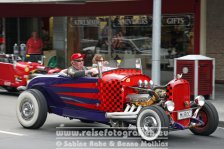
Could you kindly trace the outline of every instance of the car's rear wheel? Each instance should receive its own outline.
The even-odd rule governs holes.
[[[22,92],[18,98],[17,103],[16,111],[17,113],[17,117],[20,124],[25,128],[32,129],[36,129],[41,127],[44,123],[46,121],[48,109],[46,100],[43,94],[39,91],[35,89],[30,89],[32,90],[29,90]]]
[[[144,140],[151,141],[157,139],[162,133],[163,135],[162,137],[169,134],[168,133],[169,119],[165,112],[161,107],[157,106],[148,106],[150,107],[146,107],[142,108],[138,115],[137,120],[137,129],[140,135]]]
[[[203,126],[198,126],[190,128],[191,132],[197,135],[200,135],[207,136],[211,134],[217,129],[219,121],[218,113],[216,109],[213,104],[209,103],[211,102],[206,101],[204,106],[201,109],[198,114],[197,118],[201,120],[205,123]]]

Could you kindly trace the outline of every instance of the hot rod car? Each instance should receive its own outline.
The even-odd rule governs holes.
[[[17,56],[12,54],[0,54],[0,87],[2,87],[7,90],[11,92],[18,91],[17,88],[17,87],[22,86],[26,86],[28,80],[38,74],[53,73],[59,72],[60,70],[56,68],[57,69],[51,69],[44,66],[39,63],[35,62],[27,62],[21,61],[20,57]]]
[[[155,86],[150,78],[142,73],[140,59],[128,60],[109,62],[109,64],[114,64],[106,71],[102,72],[102,66],[99,62],[98,67],[99,73],[98,77],[91,77],[71,78],[62,74],[39,76],[31,80],[28,85],[26,90],[19,95],[16,110],[19,123],[25,128],[32,129],[36,129],[42,126],[46,119],[48,112],[73,119],[79,119],[85,121],[93,121],[108,124],[115,127],[128,127],[129,124],[135,125],[142,139],[149,141],[158,139],[162,131],[166,129],[170,130],[179,130],[190,129],[194,134],[201,135],[211,135],[217,128],[219,119],[215,107],[201,96],[196,97],[193,102],[190,99],[190,84],[179,76],[171,81],[167,85],[161,86]]]

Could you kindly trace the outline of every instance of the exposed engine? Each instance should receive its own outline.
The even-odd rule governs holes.
[[[157,94],[159,98],[164,99],[166,96],[166,90],[164,89],[155,89],[155,93]]]
[[[145,92],[144,93],[138,94],[130,94],[126,96],[127,102],[131,102],[130,103],[135,105],[138,106],[148,106],[158,102],[162,99],[166,98],[166,90],[164,89],[159,88],[154,90],[150,90],[138,88],[134,88],[141,92]]]
[[[151,96],[148,94],[129,94],[131,95],[127,95],[127,102],[131,102],[130,103],[135,105],[138,106],[148,106],[153,104],[158,101],[158,98],[155,96]]]

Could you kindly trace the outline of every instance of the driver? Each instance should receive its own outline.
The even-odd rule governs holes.
[[[62,70],[61,73],[64,73],[74,78],[79,77],[85,77],[85,76],[89,77],[93,75],[96,75],[98,72],[97,68],[95,68],[87,69],[84,65],[84,59],[85,55],[80,53],[74,53],[71,57],[71,66],[67,69]]]

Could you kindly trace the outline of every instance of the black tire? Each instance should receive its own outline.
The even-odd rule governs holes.
[[[194,127],[190,128],[191,132],[195,134],[196,135],[200,135],[207,136],[211,134],[217,129],[219,121],[218,113],[215,107],[214,106],[214,105],[207,101],[205,101],[205,104],[200,111],[199,110],[198,116],[200,116],[205,123],[205,125],[201,127]]]
[[[19,122],[24,128],[31,129],[37,129],[39,128],[45,123],[47,116],[48,109],[46,100],[43,94],[39,91],[35,89],[31,89],[21,93],[19,97],[18,97],[16,110],[17,116],[17,118]]]
[[[156,139],[160,139],[159,136],[159,135],[163,134],[162,137],[168,137],[169,119],[165,112],[161,107],[157,106],[153,105],[155,106],[151,106],[142,108],[138,115],[136,124],[137,128],[137,129],[139,133],[142,138],[143,139],[147,141],[151,141]],[[146,118],[148,118],[152,121],[156,121],[158,124],[157,126],[153,126],[149,129],[157,128],[159,130],[154,134],[156,135],[151,136],[147,136],[146,132],[143,130],[144,122],[143,123],[144,119],[146,122]]]

